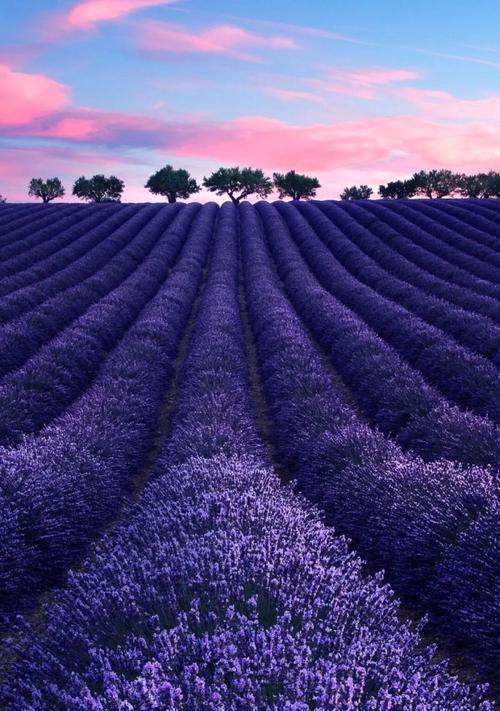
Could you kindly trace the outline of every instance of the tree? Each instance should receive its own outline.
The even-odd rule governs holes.
[[[395,199],[410,198],[415,195],[416,187],[415,182],[411,179],[407,180],[400,180],[388,182],[387,185],[379,185],[379,196],[385,199]]]
[[[415,194],[426,196],[428,198],[441,198],[454,193],[458,190],[462,176],[456,174],[449,170],[443,169],[438,170],[422,171],[415,173],[412,177],[416,189]]]
[[[346,187],[340,196],[341,200],[360,200],[369,199],[373,193],[373,189],[366,185],[356,186]]]
[[[198,192],[201,188],[197,183],[195,179],[190,177],[189,172],[183,169],[174,169],[171,165],[167,165],[159,170],[149,178],[145,186],[154,194],[163,195],[167,197],[169,203],[175,203],[178,198],[187,199],[190,195]]]
[[[317,178],[301,174],[296,173],[294,169],[285,174],[273,173],[273,180],[274,186],[278,191],[280,200],[288,196],[293,200],[299,200],[302,198],[311,198],[316,196],[316,192],[321,186]]]
[[[227,168],[222,167],[208,177],[204,177],[203,184],[209,191],[214,192],[218,195],[222,195],[227,194],[234,204],[238,204],[241,200],[246,198],[250,195],[255,194],[264,198],[268,196],[273,190],[273,185],[270,179],[264,175],[262,170],[258,169],[246,168],[240,169],[239,167]]]
[[[495,197],[496,198],[500,197],[500,173],[494,171],[490,171],[487,173],[480,173],[477,177],[482,186],[480,197],[487,198]]]
[[[0,204],[5,204],[7,201],[7,199],[0,194]]]
[[[73,187],[73,195],[88,201],[99,202],[119,202],[124,188],[124,182],[114,176],[106,177],[100,173],[87,180],[83,175],[77,179]]]
[[[30,182],[28,195],[31,196],[42,199],[43,203],[47,203],[55,199],[64,197],[65,190],[60,179],[58,177],[54,177],[45,181],[41,178],[32,178]]]

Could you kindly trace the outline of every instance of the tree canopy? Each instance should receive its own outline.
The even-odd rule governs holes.
[[[3,196],[0,194],[0,204],[5,204],[7,201],[7,199]]]
[[[369,199],[373,193],[372,188],[366,185],[356,186],[346,187],[340,196],[341,200],[362,200]]]
[[[233,167],[229,168],[222,167],[208,177],[204,177],[203,184],[209,191],[214,192],[218,195],[222,195],[227,194],[233,203],[237,204],[242,200],[254,194],[264,198],[268,196],[273,190],[273,185],[271,180],[259,169]]]
[[[197,183],[195,179],[190,176],[189,172],[183,169],[175,169],[170,165],[166,165],[155,173],[149,177],[145,187],[149,189],[151,193],[166,196],[169,203],[175,203],[178,198],[187,199],[190,195],[198,192],[201,188]]]
[[[481,173],[474,175],[461,175],[458,182],[458,192],[466,197],[479,198],[483,198],[500,197],[500,173],[495,171],[490,171],[487,173]]]
[[[411,179],[414,183],[415,187],[415,194],[424,196],[431,199],[436,198],[438,199],[452,194],[457,191],[460,180],[460,176],[450,170],[443,169],[428,171],[420,171],[414,174]]]
[[[317,178],[314,177],[296,173],[295,170],[289,170],[286,174],[276,173],[273,174],[273,183],[278,192],[280,200],[287,197],[297,200],[311,198],[316,196],[316,192],[321,186]]]
[[[65,190],[60,179],[57,177],[51,178],[44,181],[42,178],[32,178],[29,184],[29,188],[28,195],[34,197],[42,199],[43,203],[47,203],[55,199],[64,197]]]
[[[125,185],[123,181],[114,176],[107,177],[99,173],[88,179],[83,176],[77,179],[73,187],[73,195],[85,200],[95,202],[119,202]]]
[[[412,178],[408,180],[398,180],[389,182],[385,185],[379,185],[379,196],[385,199],[393,199],[410,198],[415,195],[416,187],[415,183]]]

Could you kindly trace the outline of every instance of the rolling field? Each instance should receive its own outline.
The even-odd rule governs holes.
[[[0,704],[7,709],[121,711],[164,709],[236,710],[491,711],[500,689],[500,200],[420,200],[215,204],[6,205],[0,208],[0,613],[2,638]]]

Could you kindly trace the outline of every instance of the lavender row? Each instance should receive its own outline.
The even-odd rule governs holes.
[[[29,275],[38,270],[40,274],[40,279],[51,273],[51,266],[55,271],[60,263],[64,265],[84,254],[87,248],[87,243],[92,245],[92,237],[87,238],[87,233],[92,232],[105,222],[119,224],[135,213],[139,211],[140,206],[131,206],[120,210],[90,211],[68,219],[67,224],[58,226],[54,223],[47,235],[37,235],[33,246],[9,259],[2,260],[0,271],[0,296],[29,284]]]
[[[405,215],[432,237],[432,250],[443,258],[477,276],[498,285],[500,281],[500,254],[477,241],[482,233],[476,228],[468,227],[448,213],[433,208],[425,202],[416,209],[408,199],[394,210],[400,214]],[[384,206],[390,209],[392,201],[385,201]]]
[[[323,286],[371,327],[388,343],[396,349],[411,366],[421,372],[427,381],[436,387],[450,400],[462,408],[471,410],[496,422],[500,421],[500,372],[486,360],[459,346],[437,329],[411,314],[404,308],[383,297],[351,276],[333,256],[298,210],[286,203],[276,203],[276,208],[285,220],[302,253]]]
[[[58,211],[53,209],[48,212],[42,212],[36,216],[27,216],[22,220],[12,223],[2,236],[0,234],[0,257],[9,258],[36,244],[36,240],[44,239],[53,234],[53,225],[57,231],[59,224],[67,225],[79,220],[81,215],[89,211],[88,206],[84,206],[82,212],[82,206],[74,205],[67,205]]]
[[[15,290],[3,296],[0,301],[0,320],[4,323],[16,319],[28,311],[32,311],[43,302],[47,302],[55,297],[59,299],[71,299],[75,289],[81,290],[83,282],[96,274],[133,241],[137,233],[156,213],[154,209],[147,207],[138,210],[133,207],[130,211],[124,210],[111,216],[106,220],[99,221],[96,227],[79,238],[75,237],[75,244],[64,250],[65,254],[56,255],[45,261],[43,266],[38,263],[20,275],[16,275],[9,286],[13,287],[15,282]],[[94,298],[98,298],[97,291]]]
[[[396,445],[359,420],[326,370],[274,275],[258,218],[251,206],[242,204],[241,211],[246,291],[261,377],[265,393],[274,441],[282,461],[308,497],[322,507],[338,531],[351,537],[359,553],[368,560],[373,570],[384,568],[390,583],[407,602],[415,603],[432,617],[434,628],[453,641],[454,648],[466,651],[471,662],[483,672],[493,676],[500,660],[499,635],[494,620],[498,619],[498,600],[494,594],[500,584],[499,487],[486,469],[464,468],[447,461],[428,463],[404,454]],[[265,222],[269,242],[277,240],[276,227],[268,216]],[[290,271],[297,268],[289,255],[288,266]]]
[[[105,523],[117,514],[152,438],[161,404],[174,372],[174,359],[189,316],[206,259],[216,213],[215,205],[207,205],[198,213],[177,265],[148,306],[105,362],[96,380],[84,395],[38,436],[25,438],[17,449],[0,449],[0,497],[2,501],[0,560],[0,609],[3,614],[18,612],[21,607],[33,601],[41,591],[54,585],[66,568],[80,556]]]
[[[461,267],[451,263],[437,254],[426,248],[428,240],[433,238],[418,225],[413,222],[413,216],[403,215],[377,201],[366,201],[364,207],[386,224],[393,228],[399,235],[399,239],[392,243],[393,248],[425,270],[452,284],[467,288],[478,294],[498,300],[500,296],[500,286],[480,278],[469,272],[467,266]]]
[[[4,297],[0,306],[0,312],[7,322],[0,325],[0,374],[3,375],[21,366],[46,343],[81,315],[91,306],[118,287],[137,267],[140,262],[153,248],[162,229],[168,225],[168,218],[173,219],[175,212],[157,217],[167,218],[158,230],[152,229],[150,224],[157,213],[154,209],[146,208],[136,213],[125,225],[118,226],[110,235],[106,226],[97,232],[102,240],[97,251],[67,270],[37,284]],[[100,265],[96,256],[104,257],[104,265]]]
[[[17,652],[21,657],[0,693],[6,709],[41,711],[55,708],[164,710],[287,709],[297,711],[339,709],[439,708],[445,711],[491,711],[492,705],[451,677],[443,664],[432,664],[432,650],[421,648],[418,630],[400,623],[391,592],[363,572],[360,560],[348,552],[346,543],[323,525],[316,511],[286,488],[281,488],[275,475],[254,460],[258,447],[248,394],[241,325],[236,297],[235,207],[226,205],[221,208],[210,271],[188,353],[172,433],[156,471],[156,476],[122,524],[104,538],[80,573],[70,574],[68,585],[45,610],[47,625],[45,635],[27,630]]]
[[[487,259],[493,253],[497,264],[500,257],[500,225],[491,217],[486,217],[484,211],[480,212],[476,207],[472,213],[459,204],[454,203],[450,199],[444,202],[432,200],[423,204],[426,214],[428,209],[435,219],[440,220],[447,226],[468,238],[469,242],[466,246],[470,249],[478,249],[477,255],[483,255]]]
[[[5,217],[0,225],[0,248],[10,244],[16,240],[28,235],[33,224],[38,224],[41,222],[43,226],[47,225],[57,217],[81,211],[83,206],[79,205],[64,205],[60,206],[52,205],[32,205],[20,207],[14,205],[6,220]],[[1,210],[0,217],[7,214],[7,210]]]
[[[142,243],[136,245],[131,261],[135,262],[135,270],[112,291],[88,309],[84,314],[47,344],[22,367],[4,377],[0,385],[0,444],[12,445],[18,442],[24,433],[35,433],[63,411],[91,382],[109,351],[113,348],[161,286],[178,255],[194,215],[199,209],[199,205],[191,205],[180,211],[170,225],[171,210],[160,211],[144,229]],[[34,339],[31,331],[26,338],[31,345]]]
[[[402,447],[413,450],[427,460],[445,458],[473,464],[498,466],[500,459],[500,428],[487,419],[452,406],[394,351],[348,308],[323,289],[307,267],[277,210],[269,205],[260,202],[256,208],[272,238],[270,244],[273,256],[294,307],[311,330],[354,395],[362,412],[386,434],[395,438]]]
[[[377,263],[358,248],[351,237],[352,231],[349,223],[340,231],[315,205],[304,203],[303,205],[297,204],[297,208],[308,221],[336,259],[352,276],[384,297],[402,306],[431,325],[435,326],[458,342],[500,366],[500,328],[488,319],[456,307],[399,279],[380,267]],[[358,225],[356,232],[369,241],[370,236],[362,225]]]
[[[421,268],[417,263],[399,253],[396,247],[407,239],[358,203],[347,201],[342,206],[331,202],[318,202],[313,203],[328,217],[332,224],[348,235],[350,240],[385,269],[426,292],[474,313],[480,314],[500,323],[500,314],[497,301],[493,298],[477,294],[470,290],[446,281]]]
[[[497,202],[499,201],[493,200],[473,199],[463,200],[452,199],[448,201],[453,205],[474,213],[474,215],[480,215],[490,221],[500,226],[500,212],[497,208]]]

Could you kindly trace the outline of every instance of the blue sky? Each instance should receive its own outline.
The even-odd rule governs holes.
[[[472,172],[500,168],[500,52],[498,6],[487,0],[468,5],[445,0],[362,2],[240,2],[188,0],[37,0],[16,0],[0,10],[0,101],[9,108],[0,118],[0,193],[13,200],[25,199],[29,177],[59,175],[69,188],[77,175],[111,171],[126,180],[128,200],[147,200],[152,198],[142,186],[150,173],[167,162],[187,168],[198,178],[220,165],[252,164],[270,172],[293,168],[319,176],[323,187],[321,197],[336,197],[344,185],[363,182],[373,185],[425,168],[444,167]]]

